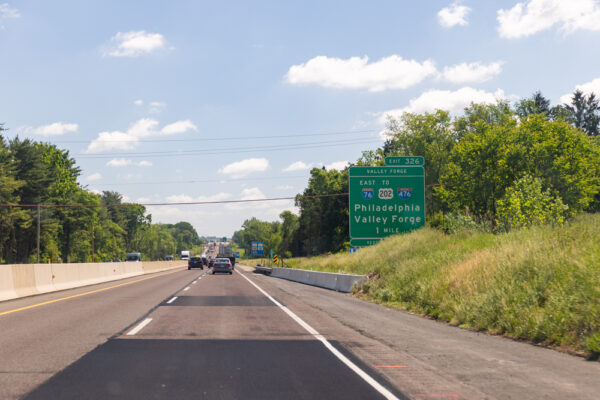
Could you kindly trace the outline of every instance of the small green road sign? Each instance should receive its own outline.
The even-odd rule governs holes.
[[[384,166],[382,167],[351,167],[349,171],[349,210],[350,218],[349,225],[351,246],[366,246],[375,244],[383,238],[393,234],[406,233],[425,225],[425,197],[424,166],[399,167],[395,166]]]
[[[389,156],[385,158],[385,166],[424,166],[424,156]]]

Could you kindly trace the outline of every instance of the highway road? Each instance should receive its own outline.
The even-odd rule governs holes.
[[[239,265],[234,275],[213,275],[204,270],[178,270],[0,303],[0,398],[53,399],[383,399],[463,398],[470,399],[597,399],[600,392],[600,363],[505,339],[463,330],[359,300],[348,295],[254,274]]]

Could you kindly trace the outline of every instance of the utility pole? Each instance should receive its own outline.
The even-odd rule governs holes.
[[[95,262],[95,254],[94,237],[94,221],[92,221],[92,227],[91,238],[92,256],[92,263]]]
[[[37,252],[36,257],[37,259],[36,263],[39,263],[40,261],[40,206],[38,203],[37,208]]]

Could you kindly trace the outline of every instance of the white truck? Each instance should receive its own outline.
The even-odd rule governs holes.
[[[190,256],[190,252],[186,250],[182,250],[181,253],[181,260],[189,260]]]

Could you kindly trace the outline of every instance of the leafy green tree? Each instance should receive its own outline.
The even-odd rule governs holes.
[[[457,141],[457,137],[453,128],[449,112],[438,110],[433,113],[416,114],[404,113],[399,120],[389,119],[386,133],[389,138],[385,145],[385,156],[401,155],[406,156],[423,156],[425,160],[426,210],[429,215],[442,210],[442,203],[436,198],[433,187],[440,183],[440,178],[446,171],[451,152]],[[383,156],[380,164],[374,165],[383,165]]]
[[[288,258],[289,258],[294,254],[298,254],[299,250],[296,246],[296,236],[300,225],[299,222],[299,217],[290,211],[283,211],[280,215],[281,220],[280,231],[281,240],[278,252]]]
[[[261,221],[253,217],[253,218],[244,221],[241,230],[234,232],[233,241],[240,247],[244,249],[246,254],[251,254],[251,241],[260,241],[264,242],[265,250],[267,253],[269,250],[278,251],[281,241],[281,236],[279,231],[280,223],[278,222],[271,222]]]
[[[515,122],[503,125],[483,123],[478,123],[478,130],[467,135],[454,147],[447,172],[442,178],[443,186],[437,191],[451,209],[457,211],[467,211],[480,218],[495,223],[497,214],[497,202],[505,196],[506,191],[513,183],[527,174],[541,179],[544,187],[550,189],[552,196],[561,198],[572,213],[586,209],[600,189],[599,174],[600,159],[598,157],[597,145],[591,139],[563,121],[550,121],[541,115],[533,115],[526,117],[519,125]]]
[[[599,100],[594,93],[592,93],[586,96],[582,91],[576,90],[572,97],[570,105],[565,105],[566,109],[571,113],[571,120],[575,127],[582,129],[587,134],[591,136],[597,136],[600,132],[600,107]]]
[[[6,261],[11,262],[16,260],[16,229],[25,228],[30,224],[30,217],[26,211],[22,209],[14,207],[0,207],[0,262]],[[2,135],[0,135],[0,204],[17,204],[20,200],[18,191],[27,183],[17,179],[13,160],[8,147]],[[4,129],[0,124],[0,134]]]
[[[525,99],[520,100],[516,105],[515,109],[517,114],[521,118],[523,118],[530,115],[539,114],[545,115],[547,118],[551,119],[552,115],[552,110],[550,106],[550,100],[544,97],[540,91],[538,91],[533,94],[531,98]]]
[[[297,196],[295,202],[300,211],[300,222],[296,238],[298,247],[302,255],[309,255],[340,251],[348,246],[348,220],[349,216],[347,195],[342,195],[348,193],[348,169],[342,171],[313,168],[309,179],[308,186],[301,196]],[[328,195],[331,194],[343,194],[340,196],[318,197],[314,198],[310,196]]]
[[[542,180],[526,173],[522,178],[518,179],[514,184],[507,189],[504,197],[498,201],[498,216],[500,227],[506,230],[550,223],[555,224],[560,224],[564,223],[568,210],[568,206],[564,204],[561,199],[553,196],[549,189],[543,190]]]

